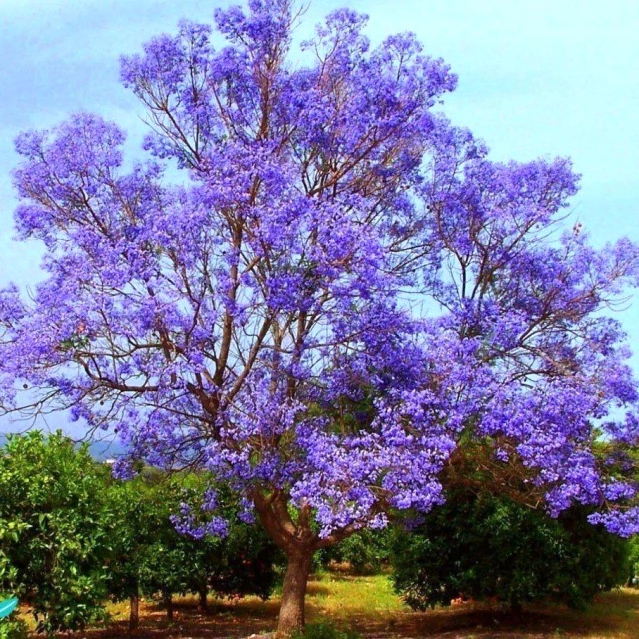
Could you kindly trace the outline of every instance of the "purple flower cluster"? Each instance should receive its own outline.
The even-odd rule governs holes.
[[[374,49],[362,32],[367,18],[349,10],[334,11],[303,46],[304,67],[287,64],[293,18],[288,1],[250,0],[248,9],[217,10],[214,20],[227,45],[216,51],[210,26],[181,22],[177,35],[163,35],[146,44],[142,53],[122,59],[122,80],[144,103],[153,130],[144,143],[150,157],[127,172],[122,164],[123,131],[95,115],[78,114],[52,131],[21,134],[15,145],[23,159],[14,176],[21,203],[15,215],[19,236],[43,241],[45,278],[28,298],[13,287],[0,293],[3,405],[6,410],[68,409],[89,428],[115,428],[135,459],[166,467],[199,466],[237,490],[245,499],[244,519],[259,518],[282,548],[312,537],[318,548],[365,526],[384,527],[390,509],[426,511],[444,500],[442,473],[467,442],[493,442],[496,464],[519,464],[555,514],[577,501],[600,509],[591,519],[624,536],[639,531],[636,480],[629,451],[639,443],[637,384],[629,368],[621,325],[604,313],[637,279],[639,247],[626,240],[596,251],[580,227],[562,233],[565,208],[579,181],[567,159],[500,164],[489,161],[485,144],[453,125],[435,108],[457,82],[445,63],[425,56],[412,34],[394,35]],[[174,517],[179,529],[194,535],[223,534],[227,524],[211,514],[204,525],[187,509]],[[167,165],[187,176],[178,186],[165,175]]]

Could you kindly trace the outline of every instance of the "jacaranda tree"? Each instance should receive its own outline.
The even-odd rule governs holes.
[[[151,129],[145,145],[149,158],[127,169],[122,158],[123,131],[97,116],[79,113],[53,131],[25,133],[16,142],[23,160],[14,178],[22,202],[16,213],[18,236],[43,242],[46,277],[27,298],[11,287],[2,295],[2,367],[6,410],[66,408],[89,428],[112,427],[128,443],[132,456],[163,467],[200,466],[242,493],[248,516],[255,516],[288,558],[278,632],[285,636],[303,624],[304,595],[313,553],[364,527],[384,527],[391,509],[427,511],[443,500],[439,476],[461,439],[489,442],[497,465],[524,467],[527,482],[555,514],[575,501],[601,506],[595,519],[624,535],[637,528],[638,510],[611,506],[634,498],[623,448],[637,441],[636,385],[625,363],[620,326],[603,313],[636,277],[638,249],[626,240],[596,252],[578,229],[562,234],[560,223],[578,181],[567,160],[495,164],[469,132],[453,127],[436,106],[457,80],[443,61],[426,57],[412,34],[391,36],[373,50],[362,33],[367,18],[346,9],[332,13],[292,60],[289,51],[296,14],[290,0],[250,0],[248,9],[216,10],[215,25],[227,45],[214,49],[211,26],[182,22],[176,35],[153,38],[141,54],[122,58],[122,79],[143,102]],[[204,532],[222,534],[228,523],[213,516]],[[606,461],[591,448],[597,438],[608,442]],[[213,492],[206,507],[216,510]]]

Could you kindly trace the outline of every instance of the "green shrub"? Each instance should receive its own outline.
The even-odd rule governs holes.
[[[628,543],[604,530],[587,522],[587,509],[574,507],[557,519],[552,519],[542,511],[529,509],[506,498],[458,490],[449,493],[446,503],[429,514],[422,525],[408,533],[396,529],[392,544],[393,577],[395,588],[412,608],[421,609],[438,605],[449,605],[453,599],[462,598],[482,599],[495,598],[518,609],[523,603],[546,599],[558,601],[577,609],[585,607],[598,592],[608,590],[626,581],[628,573],[627,563]]]
[[[0,459],[0,588],[17,594],[30,604],[39,631],[50,634],[59,630],[77,630],[104,618],[105,612],[102,605],[106,592],[104,564],[110,542],[103,526],[106,469],[91,458],[86,446],[76,450],[73,441],[60,432],[47,436],[35,430],[23,436],[9,436]]]
[[[278,577],[273,566],[279,553],[260,527],[245,525],[238,518],[239,506],[223,488],[219,489],[220,514],[230,522],[228,536],[197,539],[177,531],[171,516],[179,514],[183,502],[191,505],[198,524],[206,524],[210,516],[200,509],[210,483],[203,475],[194,473],[169,476],[153,469],[146,469],[132,481],[120,481],[112,478],[106,466],[93,460],[85,446],[77,450],[72,441],[60,432],[49,436],[33,431],[24,436],[10,436],[0,456],[0,588],[15,594],[29,604],[39,632],[73,631],[106,620],[105,599],[132,600],[131,629],[137,624],[136,604],[141,594],[160,597],[168,604],[173,594],[199,593],[203,609],[208,592],[220,597],[253,594],[267,599]]]
[[[630,549],[629,556],[629,567],[628,586],[639,587],[639,535],[636,535],[630,540],[629,545]]]
[[[113,514],[113,552],[108,565],[110,594],[113,599],[122,600],[141,593],[163,601],[170,616],[170,602],[172,595],[199,593],[201,605],[205,603],[208,592],[220,598],[254,594],[266,600],[273,589],[277,576],[273,565],[279,552],[260,527],[242,523],[238,517],[238,505],[221,485],[218,492],[219,504],[215,514],[221,514],[229,523],[228,536],[221,538],[206,536],[197,539],[187,534],[179,534],[171,517],[179,514],[182,503],[192,507],[193,524],[205,525],[211,516],[199,508],[211,483],[205,475],[192,473],[169,476],[163,473],[146,471],[132,480],[113,482],[108,494]]]
[[[336,546],[325,550],[321,559],[324,566],[328,565],[331,561],[349,564],[352,573],[356,575],[377,574],[389,563],[389,530],[374,530],[364,529],[350,536]]]
[[[27,639],[27,628],[25,623],[19,619],[11,618],[13,619],[6,619],[0,620],[0,639]]]

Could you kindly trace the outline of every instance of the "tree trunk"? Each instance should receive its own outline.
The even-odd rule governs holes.
[[[208,614],[208,604],[207,600],[208,590],[206,584],[202,584],[198,590],[199,596],[199,602],[198,609],[201,614]]]
[[[290,637],[294,632],[303,628],[305,622],[304,615],[304,608],[306,589],[312,561],[313,550],[310,548],[287,553],[287,567],[283,583],[282,600],[280,610],[276,637],[281,638]]]
[[[134,591],[130,596],[130,606],[129,627],[129,631],[133,631],[137,629],[139,624],[139,594],[137,584]]]
[[[166,608],[167,614],[167,618],[171,623],[174,619],[174,614],[172,594],[165,594],[164,600],[164,604]]]

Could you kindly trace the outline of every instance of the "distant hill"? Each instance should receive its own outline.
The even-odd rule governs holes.
[[[121,456],[125,451],[125,449],[120,442],[116,440],[117,441],[97,441],[90,443],[89,450],[92,456],[96,459],[100,461]]]

